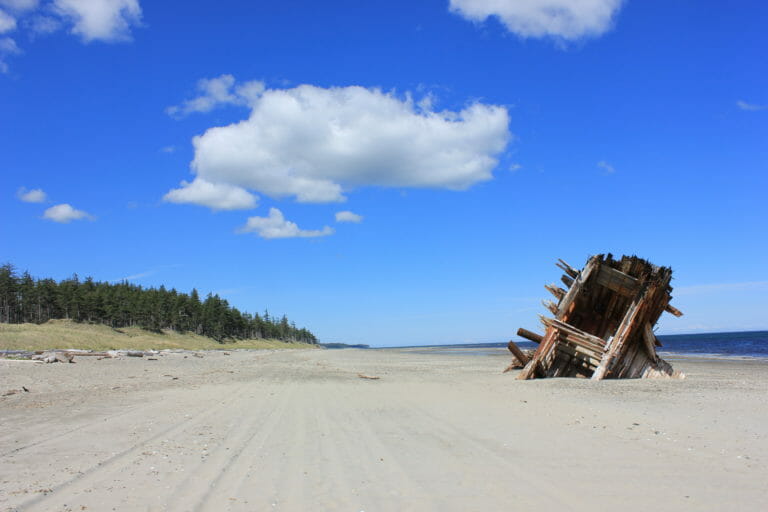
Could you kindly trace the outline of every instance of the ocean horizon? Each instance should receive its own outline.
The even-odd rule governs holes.
[[[768,331],[745,331],[666,335],[656,336],[663,345],[656,350],[662,356],[695,356],[709,358],[768,358]],[[507,342],[486,342],[482,343],[441,344],[392,346],[382,347],[366,347],[374,350],[395,349],[409,349],[413,351],[433,352],[437,350],[446,354],[479,355],[496,355],[499,348],[506,349]],[[522,349],[535,349],[538,345],[527,340],[515,339],[515,343]],[[361,345],[355,345],[354,348],[366,348]]]

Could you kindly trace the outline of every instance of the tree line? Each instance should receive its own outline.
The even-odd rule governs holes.
[[[194,333],[213,338],[220,342],[230,339],[270,338],[293,342],[316,344],[317,338],[305,328],[299,328],[284,315],[279,318],[270,316],[267,310],[261,315],[240,311],[216,294],[208,294],[203,301],[195,288],[188,294],[163,287],[147,288],[124,281],[116,283],[94,281],[91,277],[81,280],[76,274],[59,282],[53,279],[35,279],[27,271],[19,275],[11,264],[5,264],[0,269],[0,323],[43,323],[53,319],[68,319],[77,322],[100,323],[114,328],[137,327],[153,331],[168,330]]]

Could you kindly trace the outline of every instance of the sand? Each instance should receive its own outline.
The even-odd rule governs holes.
[[[409,350],[298,350],[219,353],[164,355],[157,360],[76,358],[76,365],[0,361],[0,391],[30,389],[0,398],[0,510],[187,511],[336,510],[340,511],[599,510],[759,510],[768,502],[768,362],[679,359],[672,363],[689,375],[684,381],[590,381],[571,379],[516,381],[513,373],[501,374],[509,355],[458,355]],[[359,373],[380,379],[360,379]]]

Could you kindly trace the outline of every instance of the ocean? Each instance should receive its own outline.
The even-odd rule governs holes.
[[[661,356],[678,356],[683,355],[718,358],[726,357],[731,358],[768,358],[768,331],[750,331],[744,332],[710,333],[674,335],[661,335],[657,336],[663,346],[657,349]],[[506,348],[507,343],[481,343],[477,344],[466,344],[396,347],[419,353],[434,353],[436,349],[443,354],[482,355],[498,355],[498,348]],[[537,345],[531,342],[514,340],[521,349],[534,349]]]
[[[662,335],[656,336],[663,346],[658,349],[659,354],[692,355],[718,357],[735,357],[768,358],[768,331],[751,331],[745,332],[711,333],[675,335]]]

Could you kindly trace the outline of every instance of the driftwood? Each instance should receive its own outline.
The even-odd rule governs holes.
[[[517,335],[540,344],[518,376],[522,380],[544,377],[584,377],[593,379],[614,378],[685,377],[656,355],[656,347],[661,346],[652,329],[664,311],[680,317],[681,312],[669,304],[671,297],[671,268],[656,266],[635,256],[625,256],[617,261],[609,254],[590,257],[582,270],[578,271],[560,259],[556,265],[565,272],[560,281],[567,285],[567,290],[554,285],[545,285],[558,302],[545,301],[544,305],[554,317],[539,317],[546,330],[543,336],[521,328]],[[520,359],[513,349],[520,350],[510,341],[510,349],[519,363]]]
[[[46,352],[32,356],[31,360],[41,361],[45,363],[54,363],[58,362],[67,363],[74,363],[74,354],[69,352],[57,351],[49,351],[51,352]]]
[[[362,379],[375,380],[379,380],[380,378],[381,377],[375,376],[371,376],[365,375],[361,373],[358,373],[357,376]]]
[[[108,352],[99,352],[80,350],[68,350],[64,352],[66,352],[78,356],[89,356],[105,358],[112,357]]]

